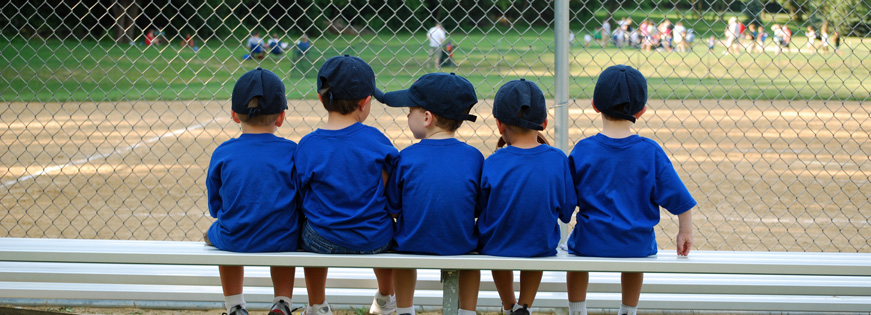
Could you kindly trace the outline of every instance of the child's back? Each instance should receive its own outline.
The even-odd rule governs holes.
[[[210,214],[219,219],[209,231],[209,241],[219,249],[243,252],[292,251],[297,249],[299,227],[299,216],[296,212],[296,188],[291,182],[292,157],[297,145],[293,141],[278,137],[272,134],[251,134],[245,133],[220,145],[213,153],[209,167],[207,183]]]
[[[318,129],[302,138],[294,158],[302,200],[301,207],[309,225],[321,236],[344,247],[363,251],[371,250],[389,243],[393,236],[393,225],[387,213],[382,170],[386,169],[390,172],[398,152],[384,135],[379,130],[358,122],[348,127],[338,130]]]
[[[397,230],[394,238],[397,251],[416,253],[448,255],[465,254],[475,250],[477,245],[477,234],[475,230],[475,217],[479,181],[484,158],[480,151],[454,138],[446,139],[425,139],[401,151],[399,162],[388,186],[388,194],[394,209],[403,209],[397,219]]]
[[[481,197],[483,210],[479,216],[477,225],[480,235],[479,250],[482,254],[519,257],[531,257],[555,255],[560,237],[558,219],[568,222],[574,210],[575,198],[566,155],[558,149],[544,144],[528,149],[509,146],[498,150],[486,159],[481,178]]]
[[[653,227],[660,222],[660,206],[675,214],[680,214],[695,206],[695,202],[688,194],[665,152],[655,141],[636,135],[618,139],[599,134],[578,142],[569,157],[575,177],[580,212],[577,218],[577,223],[568,243],[570,252],[577,255],[615,257],[646,257],[657,253],[657,246]]]

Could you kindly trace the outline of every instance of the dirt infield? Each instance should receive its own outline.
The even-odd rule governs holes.
[[[859,102],[692,100],[651,100],[650,109],[636,125],[638,133],[661,143],[699,204],[695,211],[696,249],[741,250],[870,252],[871,186],[870,112]],[[128,239],[199,240],[210,223],[205,197],[205,173],[211,152],[220,143],[239,134],[239,127],[229,119],[229,101],[139,102],[102,103],[10,103],[0,111],[0,144],[5,150],[0,155],[0,204],[8,211],[0,215],[0,236]],[[279,128],[279,135],[296,141],[324,122],[325,112],[318,102],[292,101],[285,125]],[[490,100],[484,100],[473,111],[479,119],[460,128],[457,136],[489,156],[497,139]],[[415,141],[406,127],[405,110],[386,108],[375,102],[368,123],[384,131],[400,150]],[[579,139],[597,134],[600,123],[588,100],[577,100],[569,104],[569,148]],[[664,213],[659,235],[661,248],[674,248],[673,238],[677,230],[675,217]],[[553,108],[547,137],[554,139]]]

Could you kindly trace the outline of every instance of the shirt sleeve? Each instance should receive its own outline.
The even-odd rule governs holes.
[[[660,150],[657,155],[658,165],[658,169],[653,194],[653,198],[656,203],[674,215],[678,215],[694,207],[696,202],[678,175],[672,164],[664,152]]]

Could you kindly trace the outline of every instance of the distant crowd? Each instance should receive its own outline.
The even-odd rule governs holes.
[[[823,25],[818,32],[812,25],[808,25],[805,34],[808,40],[803,48],[792,43],[793,31],[786,25],[774,23],[770,27],[771,34],[767,33],[764,26],[751,22],[746,25],[739,21],[737,17],[731,17],[728,22],[721,39],[715,35],[710,35],[706,43],[710,52],[713,52],[715,47],[720,44],[726,48],[723,54],[738,54],[742,52],[755,53],[765,52],[767,48],[778,54],[785,52],[833,53],[840,53],[841,36],[836,30],[829,30],[827,25]],[[627,47],[648,51],[657,50],[670,52],[674,51],[681,52],[690,50],[697,37],[695,31],[691,28],[684,26],[682,22],[672,23],[669,19],[665,19],[658,24],[646,18],[636,28],[630,18],[623,17],[616,24],[616,28],[612,29],[612,25],[607,19],[591,33],[584,34],[584,46],[589,47],[596,44],[602,47],[613,45],[620,48]],[[572,31],[569,36],[570,43],[574,44],[575,35]],[[766,41],[772,37],[773,46],[766,46]]]

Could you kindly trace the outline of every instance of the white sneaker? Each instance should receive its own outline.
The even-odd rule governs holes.
[[[396,309],[396,300],[394,295],[388,296],[383,296],[379,293],[377,291],[369,312],[371,314],[391,314],[395,313]]]
[[[305,315],[332,315],[331,309],[328,303],[324,302],[326,303],[321,304],[317,304],[312,306],[307,306],[305,311]]]

